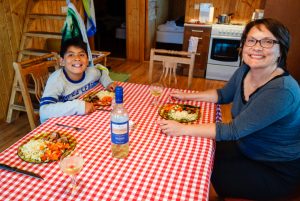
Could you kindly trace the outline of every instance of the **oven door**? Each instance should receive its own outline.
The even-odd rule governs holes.
[[[212,34],[211,38],[209,52],[208,59],[208,63],[211,64],[223,65],[234,66],[240,66],[239,49],[240,45],[240,41],[241,39],[237,37],[223,36],[213,36]]]

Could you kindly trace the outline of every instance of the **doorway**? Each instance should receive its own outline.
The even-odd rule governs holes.
[[[157,3],[156,36],[156,48],[162,49],[177,50],[182,50],[184,29],[185,6],[185,0],[164,0],[162,1],[158,1]]]
[[[96,23],[97,27],[97,31],[95,35],[95,46],[96,50],[103,51],[107,51],[111,52],[111,57],[126,58],[126,4],[126,0],[101,0],[99,1],[95,0],[94,2]]]
[[[150,49],[153,48],[173,50],[182,50],[184,30],[185,5],[186,1],[184,0],[148,0],[146,5],[148,6],[146,10],[146,33],[145,52],[144,59],[149,61],[150,57]],[[167,22],[172,20],[171,24]],[[161,26],[162,30],[158,30]]]

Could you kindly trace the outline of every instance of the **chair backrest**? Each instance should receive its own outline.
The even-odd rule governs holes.
[[[152,47],[150,55],[149,72],[149,82],[152,83],[154,61],[157,61],[162,62],[163,69],[159,79],[162,83],[166,84],[167,81],[170,87],[171,82],[174,80],[176,86],[177,82],[176,73],[176,69],[178,64],[187,64],[189,67],[188,84],[188,88],[190,88],[192,81],[193,73],[195,58],[195,53],[184,51],[165,50],[163,49],[153,49]]]
[[[59,68],[59,58],[57,54],[53,53],[39,57],[21,62],[14,62],[13,64],[18,82],[20,87],[25,107],[28,117],[31,129],[34,129],[39,123],[39,117],[35,113],[33,105],[32,96],[30,95],[30,91],[34,90],[33,95],[34,93],[38,102],[39,102],[47,80],[51,72]]]

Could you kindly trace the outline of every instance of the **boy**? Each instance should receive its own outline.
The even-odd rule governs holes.
[[[95,86],[100,82],[107,90],[113,91],[115,87],[115,83],[110,78],[107,71],[100,71],[94,67],[88,67],[87,45],[79,38],[73,38],[65,41],[62,45],[60,53],[61,59],[60,61],[62,68],[52,73],[48,80],[40,102],[40,119],[41,123],[52,117],[56,117],[72,115],[81,115],[90,113],[96,111],[93,103],[86,102],[77,98],[84,93]]]

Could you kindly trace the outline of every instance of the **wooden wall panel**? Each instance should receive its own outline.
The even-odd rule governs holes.
[[[198,19],[199,13],[200,12],[194,9],[194,4],[196,4],[196,0],[186,0],[186,5],[185,18],[185,22],[188,22],[192,20],[193,19]]]
[[[144,61],[144,57],[145,35],[145,10],[146,6],[145,5],[145,1],[135,0],[127,0],[126,3],[126,35],[131,37],[126,37],[126,50],[127,60],[138,61]]]
[[[291,37],[291,42],[287,60],[287,69],[291,74],[298,82],[300,85],[300,72],[299,68],[300,48],[300,20],[299,16],[300,6],[300,0],[267,0],[265,7],[265,16],[268,17],[274,18],[278,20],[284,24],[289,29]]]
[[[186,0],[186,9],[185,22],[188,22],[194,19],[194,20],[198,20],[199,18],[199,9],[195,9],[194,6],[195,4],[206,3],[212,3],[215,8],[214,15],[214,20],[217,21],[216,17],[221,14],[224,13],[226,14],[233,13],[232,22],[237,23],[244,22],[244,23],[250,20],[252,16],[253,11],[256,9],[262,9],[263,7],[263,2],[266,0]]]
[[[42,1],[36,1],[32,10],[32,13],[37,13],[58,14],[63,14],[61,8],[66,6],[66,1],[62,0],[58,1],[48,0],[44,0]],[[60,20],[49,20],[42,19],[38,20],[34,20],[31,25],[30,30],[31,31],[39,31],[56,32],[60,33],[64,23],[64,22]],[[28,47],[42,48],[41,49],[45,48],[45,44],[46,40],[41,38],[36,38],[32,41],[28,40],[26,44],[27,46]],[[84,13],[82,5],[82,2],[77,0],[72,0],[74,1],[71,1],[75,6],[82,17],[84,20]]]
[[[66,6],[66,2],[64,1],[42,0],[44,1],[36,1],[32,10],[32,13],[38,13],[57,14],[63,14],[61,8],[61,7]],[[60,33],[63,26],[64,22],[60,20],[35,19],[32,23],[30,27],[30,31],[38,31],[55,32]],[[35,38],[32,42],[29,38],[27,42],[26,40],[26,46],[29,47],[33,47],[42,49],[46,47],[45,46],[46,40],[42,38]],[[75,2],[74,5],[76,5]]]
[[[1,85],[0,94],[0,120],[5,120],[6,116],[11,89],[14,73],[12,63],[16,58],[23,26],[24,16],[26,10],[27,0],[13,0],[15,1],[7,0],[2,0],[0,6],[0,31],[1,29],[0,36],[0,87]]]

